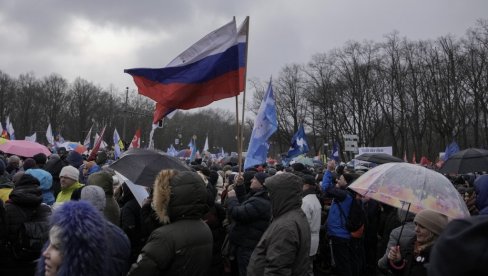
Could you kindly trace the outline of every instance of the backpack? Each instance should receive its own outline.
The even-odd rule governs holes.
[[[42,250],[45,243],[49,237],[49,223],[46,221],[36,221],[37,210],[35,210],[30,220],[22,223],[18,232],[16,240],[12,242],[12,251],[13,257],[17,260],[28,261],[32,261],[36,259],[40,256]]]
[[[345,226],[347,230],[351,233],[353,237],[362,237],[362,231],[367,221],[367,217],[366,212],[360,199],[356,198],[355,194],[351,194],[352,199],[348,216],[346,216],[340,204],[338,202],[338,206],[342,217],[345,218]]]

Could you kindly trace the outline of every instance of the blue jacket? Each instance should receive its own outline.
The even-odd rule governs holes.
[[[330,208],[327,221],[327,235],[332,236],[348,239],[352,238],[351,237],[350,233],[346,228],[346,223],[347,217],[349,213],[351,204],[353,199],[349,192],[343,189],[335,188],[334,183],[330,183],[323,186],[327,197],[331,197],[334,199]],[[339,208],[340,204],[343,214]]]

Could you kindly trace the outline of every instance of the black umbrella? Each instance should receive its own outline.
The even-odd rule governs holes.
[[[356,157],[355,159],[359,160],[366,161],[378,164],[382,164],[394,162],[403,162],[405,161],[399,158],[388,154],[382,153],[365,153]]]
[[[124,153],[121,158],[113,163],[109,167],[121,174],[134,183],[140,185],[150,187],[153,185],[155,178],[160,171],[166,169],[172,169],[180,171],[191,171],[190,168],[177,158],[164,154],[159,153],[153,150],[143,149],[131,149]]]
[[[440,172],[445,174],[450,173],[460,174],[473,172],[477,172],[488,171],[488,150],[475,148],[471,148],[457,152],[448,158],[440,170]]]

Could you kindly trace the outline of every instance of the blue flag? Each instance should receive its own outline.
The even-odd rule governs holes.
[[[268,88],[268,89],[262,101],[256,118],[254,122],[254,125],[250,140],[244,165],[244,169],[246,169],[266,162],[266,160],[269,148],[268,140],[271,135],[277,130],[278,126],[275,103],[271,82],[271,79]]]
[[[307,143],[304,129],[303,124],[301,124],[297,132],[293,136],[291,141],[291,145],[288,152],[287,157],[290,158],[306,153],[309,151],[308,143]]]
[[[197,148],[196,143],[195,143],[193,138],[192,138],[188,146],[189,146],[191,150],[190,161],[191,162],[195,160],[196,156]]]
[[[331,158],[335,160],[337,162],[341,161],[340,160],[340,156],[339,151],[340,153],[340,147],[338,142],[335,142],[333,146],[333,150]]]
[[[451,156],[456,153],[460,151],[460,149],[458,145],[455,141],[453,141],[446,147],[445,152],[443,159],[445,161]]]

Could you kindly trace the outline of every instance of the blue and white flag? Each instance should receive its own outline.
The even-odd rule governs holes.
[[[340,153],[340,147],[338,142],[335,142],[333,146],[333,149],[331,158],[337,162],[341,161],[340,160],[340,156],[339,151]]]
[[[265,163],[269,148],[268,140],[273,133],[277,130],[278,126],[275,103],[271,81],[271,79],[268,88],[268,89],[262,101],[256,118],[254,122],[254,125],[250,140],[244,165],[244,169]]]
[[[197,151],[197,147],[195,142],[193,138],[192,138],[189,144],[187,145],[189,146],[191,150],[190,161],[191,162],[195,160]]]
[[[15,133],[11,120],[10,122],[9,116],[7,116],[6,123],[6,129],[9,135],[10,139],[11,140],[15,140],[15,134],[13,133]]]
[[[299,155],[307,153],[309,150],[308,144],[306,140],[306,137],[303,125],[302,123],[297,131],[292,138],[291,143],[287,156],[289,158],[295,157]]]
[[[445,152],[443,159],[444,161],[448,160],[449,157],[456,153],[460,151],[460,149],[458,145],[455,141],[453,141],[446,147]]]
[[[178,154],[178,152],[173,145],[172,143],[169,148],[167,150],[167,154],[174,157]]]
[[[120,157],[121,153],[120,144],[119,146],[120,138],[120,137],[116,129],[114,129],[113,139],[114,147],[114,159],[118,159]],[[90,131],[91,133],[91,128]]]

